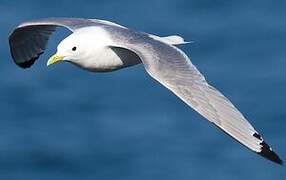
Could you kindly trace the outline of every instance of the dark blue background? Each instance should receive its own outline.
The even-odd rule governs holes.
[[[65,30],[61,30],[52,37],[46,52],[30,70],[22,70],[14,65],[9,53],[7,36],[18,23],[27,20],[54,16],[94,18],[110,20],[131,28],[160,35],[180,34],[187,40],[195,40],[194,44],[183,46],[182,48],[212,84],[222,91],[243,113],[279,154],[282,158],[286,159],[286,114],[285,110],[286,104],[286,53],[285,49],[286,33],[286,1],[282,0],[273,1],[269,0],[236,1],[216,0],[152,0],[137,1],[133,0],[121,1],[117,0],[77,1],[72,0],[20,1],[1,0],[0,11],[0,51],[1,55],[0,76],[0,179],[58,180],[90,179],[111,180],[115,179],[132,180],[162,179],[166,180],[209,179],[282,179],[286,177],[285,167],[278,166],[249,151],[214,127],[154,80],[146,74],[142,65],[111,73],[95,74],[83,71],[69,64],[63,63],[47,68],[45,64],[48,57],[53,54],[59,41],[69,33]]]

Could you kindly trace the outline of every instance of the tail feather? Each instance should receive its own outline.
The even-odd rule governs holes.
[[[157,36],[153,35],[148,35],[152,38],[159,41],[166,43],[166,44],[175,45],[186,44],[191,43],[193,42],[188,42],[184,41],[184,40],[181,36],[175,35],[168,36],[162,37]]]

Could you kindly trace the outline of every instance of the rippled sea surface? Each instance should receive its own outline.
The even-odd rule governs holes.
[[[1,0],[0,11],[0,116],[0,179],[7,180],[46,180],[74,180],[78,179],[87,180],[95,179],[106,180],[134,180],[161,179],[165,180],[214,179],[224,180],[247,179],[283,179],[286,175],[286,169],[268,161],[249,151],[217,129],[150,77],[141,65],[110,73],[97,74],[86,72],[66,63],[58,64],[48,68],[45,64],[48,57],[54,53],[60,40],[70,32],[60,29],[51,39],[47,50],[31,69],[23,70],[14,65],[9,53],[8,36],[12,29],[21,21],[46,17],[75,17],[94,18],[110,20],[134,29],[164,36],[174,34],[178,34],[195,43],[181,47],[205,76],[209,82],[222,91],[237,106],[282,158],[286,159],[286,45],[286,1],[255,0],[247,1],[201,0],[164,0],[140,1],[128,0],[124,1],[110,0],[63,1],[57,0],[35,1],[15,1]]]

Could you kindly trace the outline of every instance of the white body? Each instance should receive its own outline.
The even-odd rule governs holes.
[[[142,63],[139,57],[134,53],[130,51],[125,49],[111,47],[115,44],[114,43],[110,34],[106,30],[101,27],[96,27],[92,26],[78,29],[73,33],[62,41],[58,46],[57,50],[57,54],[61,54],[65,55],[64,60],[68,61],[86,70],[94,72],[107,72],[117,70],[126,67],[131,66]],[[173,35],[174,36],[161,37],[153,35],[148,35],[152,38],[168,44],[173,44],[173,45],[189,43],[184,41],[184,39],[179,36]],[[77,52],[72,52],[71,50],[75,45],[77,48]]]
[[[127,59],[130,61],[126,61],[121,57],[113,50],[109,47],[114,44],[109,34],[105,30],[100,27],[86,27],[77,30],[72,34],[66,38],[59,44],[57,54],[61,54],[65,55],[64,60],[69,61],[78,66],[84,69],[95,72],[100,72],[111,71],[119,69],[127,66],[134,65],[140,63],[140,60],[135,58],[133,59]],[[71,51],[72,47],[77,47],[76,52]]]

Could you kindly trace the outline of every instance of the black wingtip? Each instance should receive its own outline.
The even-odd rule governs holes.
[[[42,53],[43,55],[43,52],[39,52],[41,53],[37,54],[37,56],[32,58],[29,60],[21,63],[17,63],[18,66],[25,69],[31,67],[34,63],[40,56]]]
[[[259,144],[262,145],[261,152],[258,152],[258,154],[271,161],[277,163],[281,165],[283,165],[283,161],[280,158],[270,147],[267,143],[265,143],[260,135],[256,133],[254,133],[253,136],[263,141]]]
[[[18,66],[25,69],[31,67],[34,63],[37,58],[33,58],[28,61],[21,63],[17,63]]]
[[[260,155],[269,160],[279,164],[282,165],[283,165],[283,162],[277,154],[273,151],[272,150],[269,146],[270,145],[266,144],[264,141],[261,143],[262,147],[261,152],[257,153]]]

